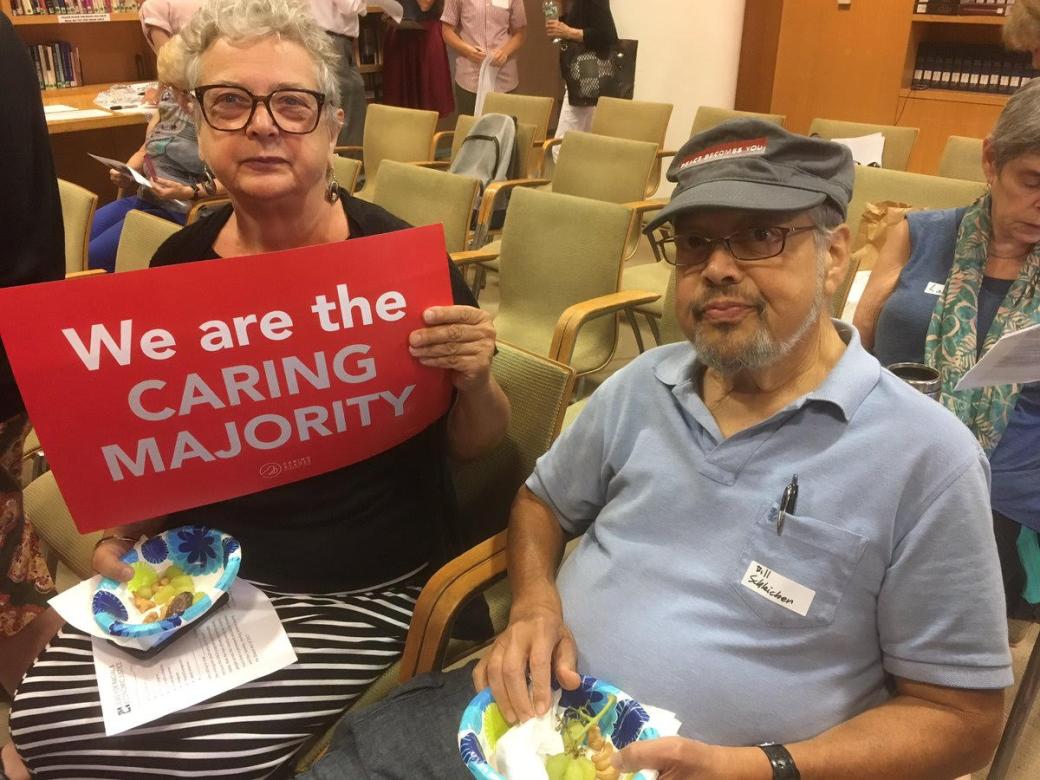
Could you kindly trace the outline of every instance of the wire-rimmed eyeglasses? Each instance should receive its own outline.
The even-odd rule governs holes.
[[[292,134],[308,134],[314,131],[318,124],[326,98],[325,94],[315,91],[295,88],[275,90],[266,95],[256,95],[244,88],[231,85],[214,84],[197,87],[193,92],[207,124],[215,130],[229,132],[241,130],[249,125],[255,113],[258,104],[263,104],[276,127],[281,131]]]
[[[717,244],[722,244],[735,260],[746,262],[763,260],[778,256],[783,252],[789,235],[816,229],[814,225],[791,227],[755,227],[739,230],[725,237],[711,238],[691,233],[681,233],[660,238],[655,241],[655,248],[658,255],[669,263],[684,268],[701,266],[706,264]]]

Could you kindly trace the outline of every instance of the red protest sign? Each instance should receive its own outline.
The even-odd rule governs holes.
[[[447,373],[421,366],[407,351],[408,333],[423,326],[422,313],[428,306],[452,304],[443,233],[437,226],[282,252],[196,263],[0,290],[0,331],[28,411],[73,518],[82,533],[242,495],[334,470],[391,448],[424,429],[446,411],[452,392]]]

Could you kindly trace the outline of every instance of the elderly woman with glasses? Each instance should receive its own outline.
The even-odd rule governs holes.
[[[124,580],[130,575],[118,558],[130,548],[127,539],[192,522],[218,528],[239,538],[244,553],[240,575],[264,589],[282,620],[300,661],[271,675],[121,735],[105,737],[88,637],[66,625],[23,678],[11,714],[12,738],[24,762],[42,777],[211,777],[260,778],[277,774],[307,738],[319,733],[396,660],[402,650],[415,599],[426,576],[451,551],[447,531],[454,511],[447,459],[475,457],[499,441],[508,419],[508,402],[489,372],[495,334],[488,315],[476,308],[462,278],[446,258],[455,302],[424,311],[425,327],[411,333],[409,352],[420,364],[450,370],[456,392],[453,407],[441,420],[390,450],[334,472],[129,527],[110,529],[93,556],[98,573]],[[342,241],[345,268],[352,262],[349,239],[407,228],[406,224],[380,208],[353,198],[336,183],[330,162],[342,118],[336,79],[337,63],[328,39],[299,0],[210,0],[181,32],[187,52],[186,77],[196,102],[200,155],[225,188],[232,203],[171,237],[153,257],[153,266],[202,261]]]
[[[854,316],[865,347],[871,348],[884,366],[902,362],[926,363],[941,372],[941,402],[972,430],[989,457],[994,528],[1001,559],[1009,617],[1022,622],[1040,618],[1040,382],[957,389],[958,380],[1004,335],[1040,323],[1040,79],[1035,79],[1011,97],[983,146],[982,164],[990,190],[975,203],[963,208],[911,213],[890,232]],[[1021,639],[1027,624],[1013,624],[1012,640]]]

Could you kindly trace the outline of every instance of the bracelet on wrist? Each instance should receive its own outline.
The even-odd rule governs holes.
[[[95,543],[94,548],[95,551],[105,542],[112,540],[117,540],[129,543],[132,546],[136,544],[137,540],[126,536],[118,535],[104,535]]]

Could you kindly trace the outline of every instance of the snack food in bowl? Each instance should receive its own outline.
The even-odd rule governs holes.
[[[117,637],[145,637],[172,632],[195,621],[206,613],[230,587],[238,572],[241,560],[241,550],[237,540],[221,531],[200,526],[185,526],[169,530],[140,542],[121,559],[135,570],[133,578],[124,584],[106,577],[100,580],[92,597],[92,610],[96,623],[107,633]]]
[[[649,724],[650,716],[639,703],[613,685],[584,675],[579,687],[572,691],[562,690],[547,716],[513,727],[506,723],[488,688],[477,694],[467,707],[461,720],[458,741],[462,760],[473,776],[485,780],[616,780],[620,778],[645,779],[643,773],[621,774],[609,764],[611,754],[638,740],[658,738],[658,731]],[[508,745],[514,736],[527,743],[526,747]],[[537,753],[537,766],[531,759]]]

